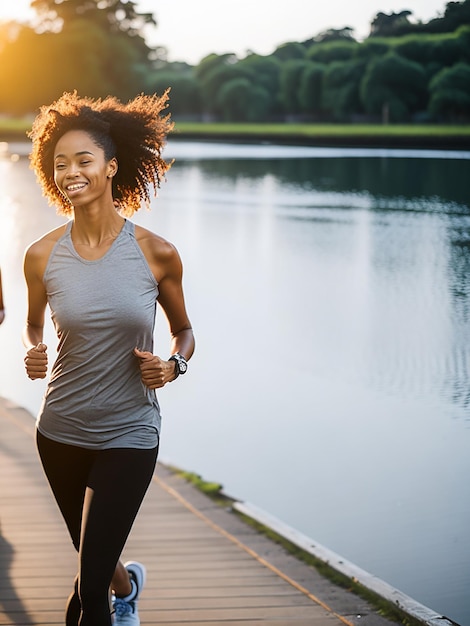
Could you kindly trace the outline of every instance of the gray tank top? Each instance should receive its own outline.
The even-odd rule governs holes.
[[[56,441],[93,449],[103,449],[120,447],[149,449],[157,446],[161,422],[160,411],[155,391],[147,389],[141,382],[138,360],[133,354],[134,347],[153,352],[153,339],[158,291],[158,285],[135,238],[133,222],[126,220],[120,233],[104,256],[94,261],[85,260],[76,252],[71,239],[72,222],[68,223],[65,233],[54,246],[45,271],[44,280],[52,318],[58,337],[58,352],[38,417],[37,426],[42,434]]]

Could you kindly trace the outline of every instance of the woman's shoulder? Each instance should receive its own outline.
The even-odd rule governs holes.
[[[143,253],[147,261],[156,280],[160,285],[165,277],[172,276],[181,277],[182,269],[182,263],[178,251],[174,245],[162,237],[142,227],[135,225],[135,238]]]
[[[169,241],[147,229],[139,225],[135,225],[135,238],[142,250],[149,253],[153,256],[164,257],[170,257],[177,254],[175,246]]]
[[[40,257],[44,255],[48,255],[54,246],[65,233],[67,228],[67,223],[64,224],[49,231],[31,243],[26,250],[26,255],[29,256]]]

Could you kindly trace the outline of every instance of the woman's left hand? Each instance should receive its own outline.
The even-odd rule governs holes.
[[[175,376],[175,363],[172,361],[166,361],[148,351],[142,351],[137,348],[133,351],[135,356],[139,359],[139,365],[143,384],[150,389],[162,388],[167,382],[174,380]]]

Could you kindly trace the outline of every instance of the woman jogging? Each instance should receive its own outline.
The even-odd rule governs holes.
[[[95,100],[67,92],[54,103],[42,107],[29,133],[32,140],[31,164],[46,199],[70,220],[33,242],[25,252],[24,270],[28,293],[28,315],[23,335],[26,373],[30,379],[46,378],[48,367],[47,347],[43,342],[44,316],[48,304],[58,339],[57,353],[37,421],[37,445],[43,467],[79,557],[77,578],[66,608],[66,626],[139,626],[137,601],[145,580],[145,566],[135,561],[124,564],[119,559],[154,471],[158,451],[161,416],[155,391],[185,373],[194,348],[194,339],[184,302],[181,259],[173,244],[127,219],[144,204],[149,205],[151,186],[156,191],[170,165],[160,156],[166,137],[172,126],[168,115],[161,114],[168,98],[142,95],[125,104],[112,97]],[[166,359],[153,354],[153,336],[157,301],[167,317],[172,343]]]

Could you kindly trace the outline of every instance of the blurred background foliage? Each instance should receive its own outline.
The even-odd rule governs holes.
[[[36,17],[31,23],[0,22],[0,114],[14,116],[34,114],[40,105],[50,103],[66,91],[77,90],[80,95],[102,97],[111,94],[125,101],[140,93],[162,93],[169,85],[171,89],[170,111],[176,120],[244,122],[434,122],[468,123],[470,119],[470,0],[448,2],[442,15],[424,23],[413,21],[411,11],[387,14],[380,12],[371,21],[369,36],[362,41],[355,40],[353,28],[330,29],[302,42],[286,42],[265,57],[251,52],[241,59],[235,54],[210,54],[195,66],[180,62],[168,62],[166,48],[149,46],[146,39],[149,29],[157,29],[156,16],[150,13],[139,13],[134,2],[126,0],[31,0]]]

